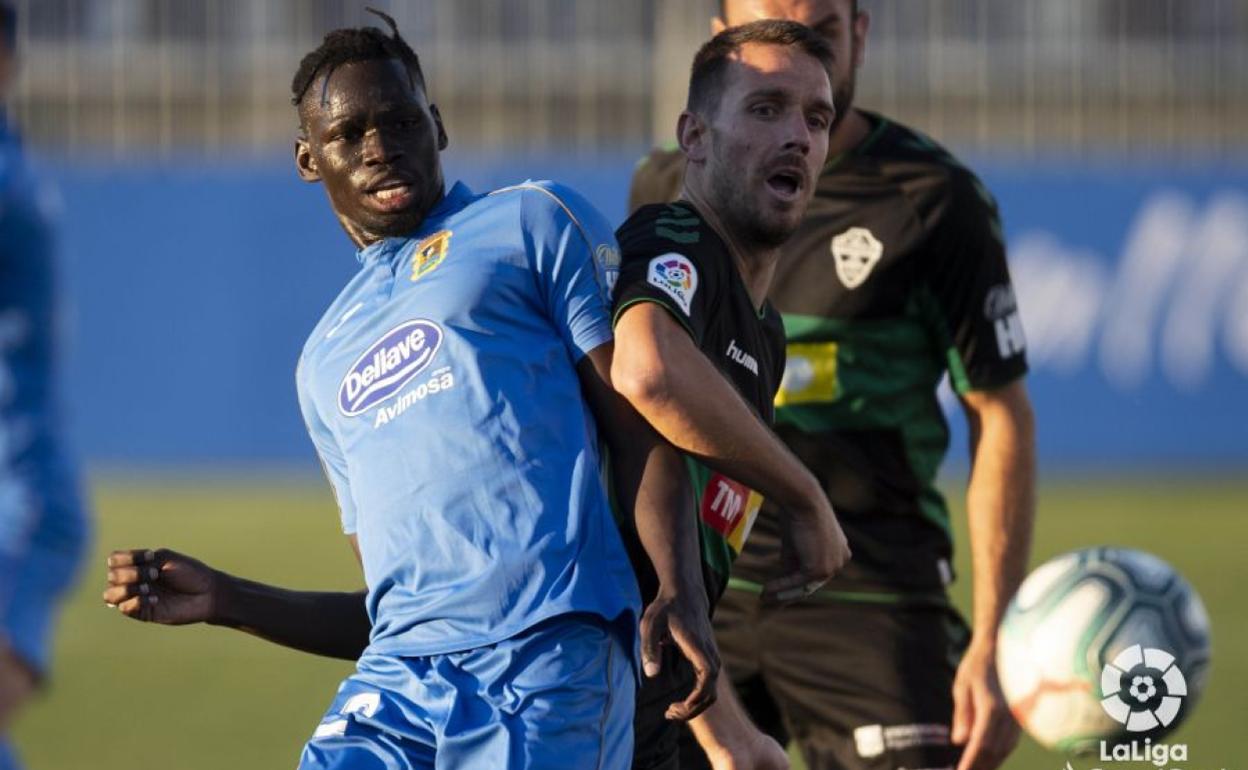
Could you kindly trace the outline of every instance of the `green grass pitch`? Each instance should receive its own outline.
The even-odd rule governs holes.
[[[93,551],[80,584],[66,610],[57,641],[55,670],[45,695],[19,719],[13,734],[31,770],[128,770],[144,764],[179,770],[294,768],[300,747],[310,734],[351,664],[300,655],[224,629],[151,627],[130,621],[101,604],[105,553],[119,547],[166,546],[189,552],[220,568],[293,587],[352,590],[362,584],[352,554],[336,526],[336,515],[326,485],[316,482],[232,482],[124,483],[115,479],[96,488],[97,531]],[[1248,563],[1243,554],[1248,535],[1248,481],[1197,477],[1051,483],[1042,487],[1033,564],[1070,548],[1106,543],[1142,548],[1160,554],[1186,575],[1204,597],[1214,624],[1214,664],[1209,686],[1197,711],[1170,741],[1188,743],[1190,769],[1242,768],[1248,749],[1242,721],[1248,713]],[[1026,740],[1007,765],[1022,770],[1063,770],[1066,761]],[[963,522],[958,514],[960,580],[954,595],[965,608],[969,584]],[[1072,767],[1153,768],[1152,764],[1109,764],[1074,758]]]

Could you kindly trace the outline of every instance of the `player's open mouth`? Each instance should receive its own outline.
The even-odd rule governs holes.
[[[788,201],[796,200],[803,187],[803,179],[800,173],[789,171],[781,171],[773,174],[767,178],[766,183],[769,189],[776,195],[782,199]]]
[[[404,209],[412,203],[415,194],[413,185],[403,182],[387,183],[376,189],[370,190],[367,194],[370,200],[379,208],[386,211],[394,211]]]

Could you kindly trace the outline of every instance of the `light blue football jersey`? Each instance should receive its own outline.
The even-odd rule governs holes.
[[[594,421],[584,400],[574,365],[589,351],[611,340],[608,293],[619,261],[612,230],[596,210],[570,190],[548,182],[529,182],[480,196],[457,183],[410,237],[385,239],[358,252],[362,268],[327,311],[305,345],[297,376],[302,411],[339,503],[344,531],[358,535],[372,623],[370,653],[405,656],[440,654],[499,642],[555,615],[584,611],[620,623],[633,635],[640,596],[604,490]]]

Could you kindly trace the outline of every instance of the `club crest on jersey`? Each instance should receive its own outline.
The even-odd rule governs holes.
[[[618,280],[621,262],[621,257],[617,248],[611,244],[604,243],[599,245],[595,251],[595,259],[598,265],[604,288],[608,298],[613,296],[615,286]]]
[[[448,230],[443,230],[428,236],[419,243],[413,252],[411,281],[416,281],[434,270],[444,261],[449,249],[449,243],[454,231]]]
[[[350,368],[343,379],[338,392],[338,405],[342,414],[348,417],[356,416],[396,395],[403,387],[432,363],[445,335],[438,325],[425,319],[414,319],[401,324],[388,332],[366,349]]]
[[[650,284],[658,288],[675,300],[686,315],[691,315],[691,303],[698,286],[698,275],[690,261],[683,256],[675,253],[670,253],[653,258],[649,264],[647,279]]]
[[[842,283],[849,289],[855,289],[864,283],[875,266],[883,255],[883,244],[865,227],[852,227],[832,239],[830,249],[834,257],[836,272]]]

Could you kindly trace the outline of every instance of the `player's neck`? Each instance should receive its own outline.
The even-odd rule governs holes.
[[[684,187],[682,197],[694,206],[705,221],[726,244],[735,266],[746,288],[756,311],[761,311],[771,284],[780,254],[779,247],[764,248],[745,244],[724,222],[717,213],[694,188],[686,183]]]
[[[829,138],[828,158],[831,159],[855,149],[869,136],[872,130],[872,125],[865,115],[860,111],[851,107],[850,112],[835,128]]]

